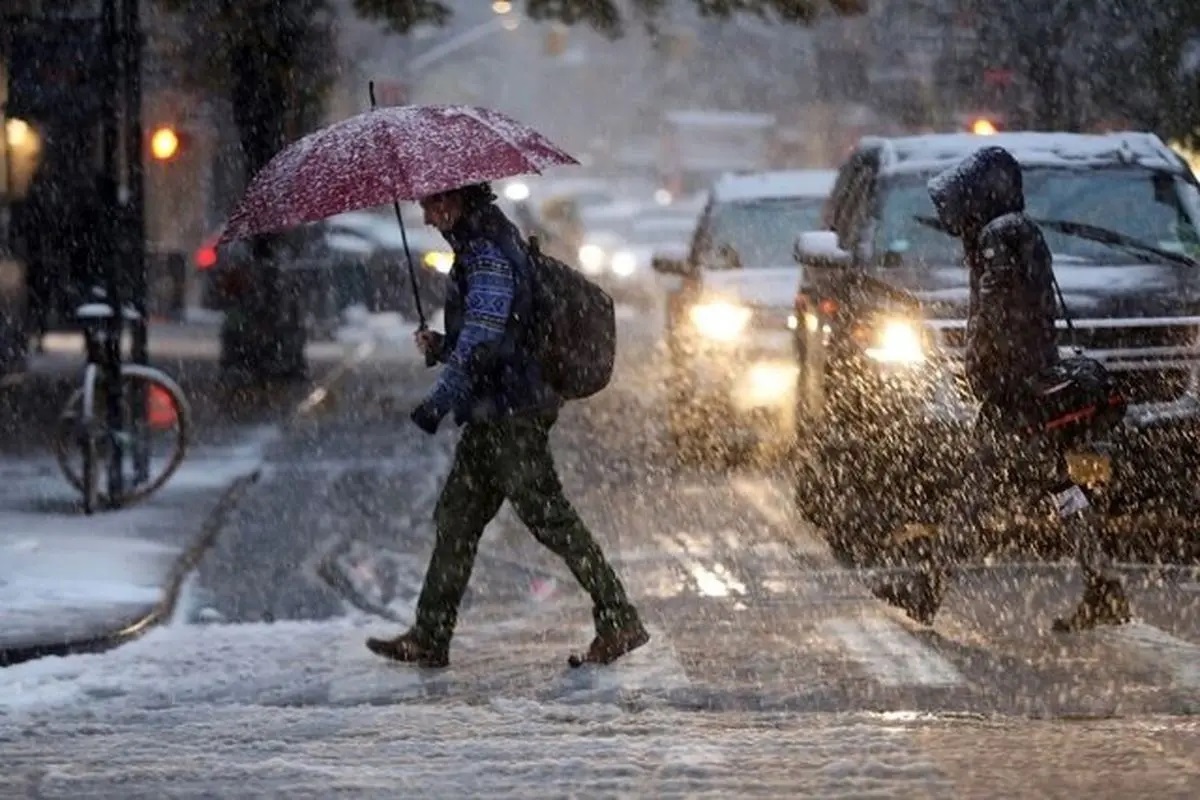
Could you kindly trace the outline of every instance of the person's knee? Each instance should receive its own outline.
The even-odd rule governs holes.
[[[573,548],[583,543],[578,540],[587,536],[587,532],[576,512],[567,500],[561,496],[519,495],[511,499],[516,514],[539,542],[555,551]]]

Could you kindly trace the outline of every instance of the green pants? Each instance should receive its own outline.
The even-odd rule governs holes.
[[[563,493],[547,440],[554,415],[508,417],[494,422],[467,424],[457,447],[454,462],[435,510],[436,541],[416,610],[415,632],[434,646],[447,646],[455,628],[458,609],[470,578],[480,537],[507,498],[518,516],[540,543],[562,558],[583,589],[590,595],[598,634],[627,626],[638,619],[622,584],[596,542]]]

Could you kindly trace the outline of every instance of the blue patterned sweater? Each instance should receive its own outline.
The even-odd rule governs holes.
[[[466,295],[463,299],[464,312],[461,329],[451,351],[442,355],[445,366],[427,401],[439,416],[468,407],[473,399],[473,382],[469,367],[473,351],[481,344],[498,341],[503,337],[516,290],[513,267],[494,243],[483,239],[476,239],[465,244],[456,254],[454,269],[465,279]]]

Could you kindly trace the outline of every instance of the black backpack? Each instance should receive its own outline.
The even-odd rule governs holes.
[[[529,237],[528,243],[498,235],[494,240],[510,261],[517,265],[523,279],[528,281],[531,302],[530,319],[526,325],[515,319],[521,342],[535,358],[547,383],[564,400],[584,399],[597,393],[609,384],[614,369],[616,348],[616,328],[614,303],[607,293],[576,270],[541,251],[536,237]]]

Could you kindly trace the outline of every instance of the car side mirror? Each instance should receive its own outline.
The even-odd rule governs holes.
[[[662,274],[669,275],[686,277],[691,273],[686,260],[657,255],[652,258],[651,265],[654,271]]]
[[[800,234],[795,243],[793,254],[795,261],[802,265],[818,267],[843,267],[850,266],[852,262],[851,254],[839,246],[837,233],[833,231],[808,231]]]

